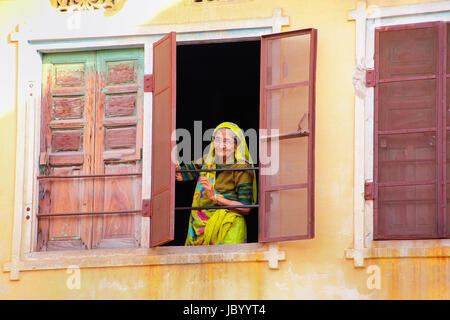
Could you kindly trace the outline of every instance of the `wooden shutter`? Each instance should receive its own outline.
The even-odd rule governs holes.
[[[92,175],[92,168],[94,148],[93,138],[95,130],[93,126],[95,98],[95,53],[88,53],[58,54],[44,55],[42,114],[41,120],[40,169],[40,175],[60,176]],[[80,249],[89,247],[90,241],[91,218],[87,216],[76,217],[56,215],[62,213],[85,212],[92,211],[92,199],[93,183],[92,179],[75,178],[39,179],[39,214],[54,214],[54,217],[40,217],[38,225],[38,250]]]
[[[122,50],[106,50],[97,52],[97,65],[98,73],[96,115],[95,124],[96,128],[95,149],[95,174],[120,174],[125,175],[94,179],[94,212],[123,212],[119,214],[111,214],[97,215],[93,217],[93,248],[107,248],[136,247],[140,245],[140,213],[127,211],[139,211],[141,206],[141,171],[142,127],[143,83],[143,49],[126,49]],[[125,174],[138,174],[128,176]]]
[[[442,119],[443,123],[443,132],[442,137],[443,141],[442,174],[441,174],[443,182],[442,187],[443,188],[442,192],[443,196],[442,203],[442,219],[443,233],[446,238],[450,237],[450,158],[450,81],[448,80],[450,76],[450,23],[447,22],[443,31],[443,38],[445,42],[444,48],[443,71],[443,115]]]
[[[439,237],[441,228],[439,214],[442,190],[441,173],[442,161],[441,156],[442,152],[441,125],[442,113],[441,94],[442,40],[442,28],[438,22],[377,28],[375,35],[375,75],[376,79],[374,121],[374,235],[374,239],[410,239]]]
[[[317,29],[307,29],[277,34],[262,36],[261,67],[261,88],[260,129],[279,129],[278,154],[271,142],[276,142],[273,132],[268,131],[266,136],[260,136],[260,149],[266,149],[271,157],[278,156],[278,170],[272,174],[264,174],[264,170],[275,164],[267,164],[268,158],[260,157],[260,220],[259,241],[276,241],[314,238],[314,153],[315,131],[315,79],[317,40]]]
[[[152,152],[151,197],[152,209],[150,239],[150,244],[152,247],[165,243],[174,239],[174,216],[175,194],[175,166],[171,159],[171,151],[175,146],[175,141],[172,141],[171,136],[175,129],[176,111],[176,34],[172,32],[154,44],[153,49],[154,88],[153,93],[153,111]]]

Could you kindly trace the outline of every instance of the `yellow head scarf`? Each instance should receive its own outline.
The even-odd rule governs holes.
[[[223,122],[216,127],[213,133],[211,142],[208,153],[205,159],[203,168],[216,169],[215,159],[215,155],[214,140],[216,134],[218,130],[225,128],[230,129],[237,138],[237,146],[235,152],[235,158],[237,163],[242,164],[248,163],[248,167],[253,167],[253,163],[242,129],[238,127],[235,123],[229,122]],[[253,193],[252,204],[256,204],[257,200],[257,195],[256,174],[254,174],[253,183]],[[213,172],[202,172],[201,176],[205,176],[209,177],[214,186],[216,173],[214,170]]]

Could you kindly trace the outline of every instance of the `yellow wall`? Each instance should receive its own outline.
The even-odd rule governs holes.
[[[344,259],[344,250],[353,246],[353,155],[354,91],[351,80],[355,59],[355,22],[347,20],[349,10],[356,8],[357,0],[246,0],[207,5],[187,5],[187,1],[154,1],[127,0],[121,11],[109,17],[113,23],[138,24],[172,24],[272,16],[274,8],[281,7],[285,16],[290,16],[290,26],[284,30],[314,27],[318,29],[317,100],[316,195],[316,239],[281,243],[280,250],[286,251],[286,261],[280,262],[277,270],[269,269],[266,262],[236,263],[81,269],[81,289],[69,290],[66,285],[67,275],[66,270],[21,272],[19,281],[10,281],[8,273],[0,272],[0,298],[8,299],[304,299],[409,299],[449,298],[450,266],[449,259],[398,259],[368,260],[365,265],[378,265],[381,270],[381,290],[368,289],[366,283],[368,276],[365,268],[354,268],[353,261]],[[8,35],[21,23],[45,18],[49,22],[56,13],[47,0],[18,0],[0,1],[0,129],[1,145],[0,170],[0,265],[10,261],[13,222],[16,136],[17,94],[17,45],[8,41]],[[424,2],[417,0],[367,0],[368,5],[386,6]],[[191,290],[194,283],[197,290]]]

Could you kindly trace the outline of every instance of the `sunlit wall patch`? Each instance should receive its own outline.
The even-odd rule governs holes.
[[[194,5],[203,4],[216,3],[220,4],[221,3],[226,3],[245,2],[249,2],[254,0],[184,0],[187,2]]]

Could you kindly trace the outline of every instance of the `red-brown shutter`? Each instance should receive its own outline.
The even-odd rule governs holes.
[[[443,39],[445,39],[444,52],[445,52],[443,62],[444,64],[442,69],[443,73],[443,115],[442,119],[443,123],[443,132],[442,136],[443,142],[443,155],[442,160],[443,164],[442,169],[443,190],[442,209],[442,219],[443,233],[446,238],[450,237],[450,159],[450,81],[448,81],[450,74],[450,21],[445,24]]]
[[[143,49],[133,49],[105,50],[97,52],[97,65],[98,75],[95,125],[95,174],[122,174],[123,176],[106,177],[94,179],[94,212],[122,212],[118,214],[106,214],[93,216],[93,233],[92,248],[107,248],[138,247],[140,243],[140,223],[141,215],[139,211],[141,206],[141,166],[143,87],[143,80],[144,54]],[[138,174],[128,176],[125,174]]]
[[[374,211],[374,239],[407,239],[430,238],[441,236],[440,218],[442,186],[442,147],[441,128],[442,111],[441,94],[442,44],[442,24],[438,23],[417,24],[376,28],[375,36],[375,84],[374,137],[374,184],[375,188]]]
[[[176,112],[176,34],[172,32],[154,44],[153,49],[153,67],[154,71],[153,108],[152,153],[151,195],[152,207],[150,238],[150,244],[152,247],[165,243],[174,239],[174,216],[175,194],[175,166],[171,159],[171,151],[175,146],[176,141],[172,141],[171,136],[175,130]]]
[[[261,88],[260,129],[279,129],[279,135],[275,134],[279,139],[278,160],[279,158],[278,170],[272,174],[263,174],[272,164],[267,164],[268,160],[260,151],[260,220],[259,241],[264,242],[314,238],[314,153],[315,131],[315,78],[317,46],[317,29],[312,29],[301,30],[269,35],[262,37],[261,59]],[[273,159],[276,151],[271,144],[276,141],[273,131],[261,131],[260,142],[260,149],[269,150],[268,155]]]
[[[88,175],[92,174],[92,168],[94,148],[93,137],[94,129],[93,125],[95,100],[95,53],[91,52],[81,53],[48,54],[44,56],[42,113],[41,121],[40,166],[40,176],[65,176]],[[89,179],[77,178],[39,179],[39,214],[54,214],[58,216],[51,217],[44,216],[39,218],[38,229],[38,250],[84,249],[89,247],[91,238],[90,232],[92,223],[90,216],[61,216],[57,215],[62,213],[89,212],[93,210],[92,203],[93,181]]]

